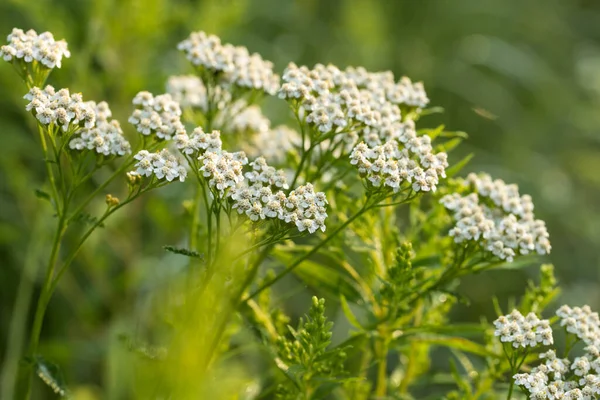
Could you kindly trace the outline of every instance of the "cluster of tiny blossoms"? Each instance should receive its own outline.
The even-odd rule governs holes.
[[[524,317],[518,310],[513,310],[513,312],[505,316],[501,316],[494,322],[495,330],[494,335],[500,337],[501,342],[506,343],[511,343],[514,348],[518,348],[535,347],[539,345],[549,345],[553,344],[553,338],[552,331],[549,320],[540,320],[533,312]]]
[[[355,146],[350,155],[351,164],[357,166],[359,173],[367,179],[371,186],[376,188],[383,187],[391,188],[394,193],[399,191],[404,182],[410,183],[413,191],[418,192],[435,191],[440,178],[445,178],[445,169],[448,165],[447,160],[447,154],[442,152],[434,154],[430,139],[428,135],[417,136],[412,120],[402,124],[404,129],[397,140],[393,139],[388,141],[384,144],[371,147],[367,144],[362,142]]]
[[[232,197],[234,203],[233,207],[240,214],[244,213],[253,221],[268,219],[275,219],[294,224],[300,232],[307,231],[312,234],[318,230],[325,231],[326,207],[327,201],[324,193],[314,191],[314,187],[309,183],[292,190],[287,196],[282,190],[274,191],[278,189],[288,189],[288,185],[283,171],[268,166],[264,158],[260,157],[250,164],[252,171],[245,174],[247,181],[233,192]]]
[[[88,102],[84,102],[81,93],[70,93],[68,89],[64,88],[57,91],[49,85],[42,89],[34,87],[23,97],[30,102],[26,106],[26,110],[33,112],[40,124],[47,126],[51,125],[61,127],[63,132],[72,132],[83,127],[90,129],[95,126],[96,115],[93,104]]]
[[[515,384],[521,387],[529,393],[531,399],[594,399],[600,397],[600,320],[597,313],[591,311],[588,306],[578,307],[570,307],[564,304],[556,313],[560,320],[560,325],[566,328],[567,332],[574,335],[586,344],[582,355],[574,357],[572,361],[567,358],[557,358],[555,350],[550,350],[539,355],[541,364],[533,368],[527,373],[514,374]]]
[[[249,163],[244,152],[231,153],[223,150],[219,132],[206,133],[199,127],[189,136],[183,132],[175,137],[175,143],[180,152],[189,157],[196,157],[200,162],[199,170],[214,195],[222,200],[231,201],[232,207],[239,215],[244,215],[254,222],[271,219],[294,224],[300,232],[314,233],[318,229],[325,230],[326,208],[327,201],[324,193],[316,192],[311,184],[301,186],[287,194],[283,190],[290,189],[284,172],[268,165],[262,156]],[[248,172],[243,170],[246,165],[251,168]]]
[[[0,56],[6,61],[21,60],[27,63],[31,63],[36,62],[50,69],[56,67],[60,68],[63,57],[70,58],[70,53],[67,48],[67,43],[63,40],[56,41],[50,32],[45,32],[38,35],[33,29],[26,32],[18,28],[14,28],[7,38],[8,44],[0,47]]]
[[[391,139],[397,139],[403,131],[400,106],[423,107],[427,105],[428,99],[421,83],[414,84],[406,77],[396,84],[392,72],[376,73],[367,72],[364,68],[348,68],[344,71],[332,65],[325,66],[318,63],[312,70],[304,66],[299,67],[291,62],[282,75],[283,83],[278,96],[297,104],[306,116],[306,122],[313,125],[321,133],[335,132],[347,134],[349,143],[355,140],[358,132],[363,136],[365,141],[371,146],[382,144]]]
[[[141,91],[133,98],[133,103],[136,107],[129,119],[129,123],[133,124],[138,132],[146,136],[154,134],[160,139],[170,140],[174,135],[185,131],[181,118],[182,112],[179,103],[172,98],[170,94],[165,94],[154,96],[150,93],[146,91]]]
[[[441,200],[446,209],[452,211],[456,224],[449,233],[457,243],[472,241],[479,242],[485,249],[501,259],[511,262],[517,254],[527,254],[535,252],[541,255],[550,253],[551,248],[548,234],[544,221],[535,219],[531,197],[527,195],[520,196],[517,185],[509,185],[500,179],[492,180],[488,174],[470,174],[465,181],[472,192],[466,195],[455,193],[444,196]]]
[[[134,157],[138,162],[135,164],[136,170],[128,173],[128,177],[132,178],[145,176],[146,177],[154,177],[160,180],[165,179],[170,182],[178,178],[181,182],[185,181],[187,174],[186,168],[181,164],[177,158],[166,149],[164,149],[154,153],[144,150],[139,151]]]
[[[121,156],[131,153],[131,145],[125,138],[119,123],[117,120],[109,120],[112,114],[106,102],[94,103],[96,102],[88,102],[95,112],[95,125],[91,128],[85,128],[80,131],[78,136],[73,137],[68,144],[70,148],[76,150],[93,150],[97,153],[107,156]]]
[[[273,72],[273,63],[265,60],[257,53],[250,54],[247,48],[242,46],[234,46],[230,44],[222,44],[219,37],[201,32],[194,32],[185,40],[178,44],[178,49],[184,52],[189,61],[194,65],[202,68],[219,78],[220,82],[236,86],[240,88],[260,90],[270,94],[275,94],[279,88],[279,76]]]
[[[184,108],[190,107],[205,110],[207,106],[206,88],[202,82],[197,76],[191,75],[184,75],[180,76],[173,76],[169,77],[166,87],[166,92],[171,95],[173,99],[177,102]]]
[[[560,325],[564,327],[568,333],[574,334],[581,340],[588,345],[600,347],[600,319],[598,313],[591,310],[589,306],[577,307],[572,308],[566,305],[564,305],[555,312],[560,319]]]
[[[247,146],[243,147],[249,156],[256,157],[260,155],[271,162],[278,164],[282,164],[286,161],[286,157],[289,152],[293,151],[296,147],[301,145],[301,138],[299,133],[295,130],[285,125],[280,125],[271,129],[258,131],[251,139]]]

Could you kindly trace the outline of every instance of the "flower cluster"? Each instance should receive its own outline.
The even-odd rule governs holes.
[[[63,57],[70,58],[70,53],[67,47],[67,43],[63,40],[56,41],[50,32],[45,32],[38,35],[33,29],[26,32],[18,28],[14,28],[7,38],[8,44],[0,47],[0,56],[6,61],[21,60],[27,63],[37,62],[47,68],[51,69],[55,67],[60,68]]]
[[[63,132],[72,132],[83,127],[90,129],[94,127],[96,119],[96,114],[93,103],[83,101],[82,95],[78,93],[71,94],[68,89],[64,88],[57,91],[52,86],[48,85],[43,90],[35,86],[23,97],[30,102],[26,106],[26,110],[33,112],[40,124],[47,126],[60,126]]]
[[[492,180],[488,174],[470,174],[465,182],[472,192],[464,196],[458,193],[449,194],[443,197],[440,202],[449,210],[453,212],[453,217],[457,224],[448,233],[458,243],[473,241],[480,243],[485,250],[502,259],[511,262],[517,254],[527,254],[535,252],[541,255],[550,253],[551,248],[548,234],[544,221],[535,219],[533,212],[533,204],[529,195],[520,196],[517,185],[508,185],[501,180]]]
[[[567,332],[575,335],[587,345],[600,347],[600,319],[598,313],[591,310],[589,306],[577,307],[572,308],[566,305],[564,305],[557,310],[556,314],[560,319],[560,325],[566,328]]]
[[[232,190],[242,183],[243,179],[243,166],[247,164],[248,160],[244,152],[231,153],[221,149],[211,150],[213,149],[204,152],[199,158],[202,165],[200,168],[201,173],[208,182],[208,185],[217,191],[218,195],[222,198],[229,197]]]
[[[567,358],[557,358],[555,350],[550,350],[539,355],[541,364],[533,368],[527,373],[514,374],[515,384],[525,389],[532,399],[593,399],[600,395],[600,347],[597,334],[600,329],[600,321],[597,313],[591,311],[588,306],[578,307],[570,307],[564,304],[556,313],[561,321],[561,326],[567,327],[567,332],[576,336],[587,344],[581,356],[574,357],[572,361]]]
[[[184,52],[193,65],[203,68],[219,78],[222,83],[234,85],[241,88],[261,90],[269,94],[275,94],[279,87],[279,76],[273,72],[273,64],[269,61],[263,60],[259,53],[250,54],[247,48],[240,46],[234,46],[230,44],[222,44],[219,37],[201,32],[194,32],[185,40],[178,44],[178,49]]]
[[[199,108],[200,109],[205,110],[207,105],[206,88],[200,79],[193,75],[183,75],[181,76],[173,76],[169,77],[166,87],[166,92],[171,95],[171,97],[183,107]]]
[[[266,159],[276,164],[280,164],[286,161],[286,156],[290,151],[294,150],[295,146],[300,146],[301,140],[300,135],[296,130],[292,129],[285,125],[281,125],[266,131],[260,131],[251,138],[250,143],[243,148],[249,156],[254,157],[261,155]]]
[[[246,214],[253,222],[270,218],[294,224],[300,232],[307,231],[312,234],[318,230],[326,231],[325,221],[327,217],[326,208],[327,201],[324,193],[314,191],[314,187],[310,183],[299,187],[287,195],[282,191],[273,192],[274,185],[266,182],[259,177],[263,173],[255,175],[256,181],[252,177],[248,179],[250,186],[242,186],[235,190],[232,196],[234,202],[233,207],[240,214]]]
[[[261,133],[268,132],[270,127],[270,120],[266,117],[263,114],[260,107],[255,105],[244,107],[240,107],[239,112],[232,112],[233,116],[231,122],[231,130],[235,132],[246,133],[244,132],[255,133]]]
[[[392,72],[378,73],[371,73],[362,68],[348,68],[343,71],[332,65],[325,66],[318,63],[312,70],[304,66],[299,67],[291,62],[282,76],[283,84],[279,92],[279,97],[295,102],[306,115],[306,122],[312,124],[318,132],[325,133],[329,132],[348,133],[360,131],[366,142],[373,146],[382,144],[391,139],[398,139],[402,132],[400,105],[415,107],[424,107],[428,102],[422,83],[413,83],[405,77],[395,84]]]
[[[524,317],[518,310],[514,310],[511,314],[505,316],[501,316],[494,322],[495,330],[494,335],[500,337],[501,342],[506,343],[511,343],[514,348],[535,347],[539,345],[549,345],[553,344],[553,338],[552,331],[549,320],[540,320],[533,312]]]
[[[70,148],[76,150],[82,150],[84,149],[93,150],[97,153],[107,156],[121,156],[131,153],[131,146],[124,136],[118,120],[109,120],[112,114],[106,102],[101,102],[97,104],[93,102],[86,103],[91,106],[95,113],[95,125],[91,128],[85,128],[80,131],[78,136],[72,138],[69,143]]]
[[[181,121],[182,112],[179,103],[172,98],[170,94],[165,94],[154,96],[150,93],[146,91],[141,91],[134,97],[133,102],[136,108],[130,117],[128,121],[135,126],[137,131],[142,134],[147,136],[153,133],[160,139],[170,140],[172,136],[186,131]]]
[[[263,157],[259,157],[249,163],[244,151],[233,153],[223,150],[219,131],[214,131],[210,134],[206,133],[200,128],[196,128],[190,137],[183,132],[175,136],[175,145],[185,157],[196,158],[200,161],[199,171],[207,183],[213,196],[225,201],[231,201],[231,208],[255,222],[268,219],[273,219],[294,224],[300,232],[307,231],[312,234],[319,229],[325,231],[326,208],[327,201],[324,193],[316,192],[311,184],[301,186],[287,194],[283,191],[289,189],[285,171],[269,166]],[[243,172],[246,165],[250,166],[250,171]]]
[[[165,179],[170,182],[178,178],[182,182],[186,180],[187,172],[185,168],[174,155],[170,153],[166,148],[162,150],[154,153],[151,153],[146,150],[139,151],[134,157],[138,162],[135,164],[136,170],[128,173],[130,178],[138,176],[142,176],[149,177],[153,176],[159,180]]]
[[[446,152],[434,154],[430,139],[427,135],[417,136],[412,120],[402,124],[404,128],[398,140],[392,139],[384,144],[371,147],[367,144],[362,142],[355,146],[350,155],[351,164],[357,166],[359,173],[367,179],[371,186],[375,188],[386,187],[391,189],[395,193],[399,191],[404,182],[410,183],[413,191],[418,192],[435,191],[440,178],[445,178],[445,169],[448,165]]]
[[[208,151],[217,152],[221,151],[222,143],[220,136],[220,132],[215,130],[210,133],[205,133],[201,127],[196,127],[190,136],[184,131],[178,133],[174,139],[176,146],[180,152],[186,155],[192,155],[199,152]]]

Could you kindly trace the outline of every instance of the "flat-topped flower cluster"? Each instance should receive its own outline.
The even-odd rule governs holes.
[[[244,151],[232,153],[223,149],[219,131],[206,133],[200,128],[196,128],[191,135],[182,133],[176,136],[175,143],[178,149],[191,161],[195,158],[200,162],[199,172],[210,188],[214,197],[231,203],[231,208],[255,222],[271,219],[283,221],[287,224],[294,224],[300,232],[307,231],[313,234],[317,229],[325,230],[325,220],[327,216],[325,208],[327,201],[324,193],[315,191],[311,184],[301,186],[287,194],[283,191],[289,189],[285,172],[268,165],[264,157],[259,157],[249,163]],[[244,172],[246,165],[251,169]]]
[[[184,52],[189,61],[195,66],[211,73],[222,84],[235,86],[242,89],[263,91],[269,94],[275,94],[279,87],[279,76],[273,72],[273,64],[269,61],[265,60],[257,53],[250,53],[246,47],[220,43],[220,38],[214,35],[208,35],[204,32],[194,32],[185,40],[178,44],[178,49]]]
[[[34,86],[24,98],[30,102],[26,105],[26,110],[32,112],[40,124],[50,128],[57,134],[62,134],[69,138],[69,147],[73,150],[92,150],[105,156],[122,156],[131,153],[131,146],[124,136],[118,120],[110,120],[112,114],[106,102],[96,103],[92,101],[84,102],[81,93],[72,93],[64,88],[57,91],[49,85],[42,89]]]
[[[589,306],[577,307],[571,307],[564,305],[556,311],[561,327],[565,327],[569,335],[573,335],[585,344],[582,355],[574,357],[573,360],[557,357],[555,349],[539,354],[540,363],[529,372],[514,375],[515,384],[522,387],[529,394],[531,399],[596,399],[600,394],[600,319],[597,313],[592,311]],[[506,317],[501,317],[495,323],[498,328],[496,334],[504,337],[510,323],[506,323]],[[514,342],[515,335],[513,334],[510,341]],[[550,343],[538,343],[546,345]]]
[[[168,140],[179,133],[186,131],[181,120],[182,111],[179,104],[168,94],[153,96],[150,92],[142,91],[137,94],[133,99],[133,103],[136,107],[129,119],[129,122],[134,125],[137,131],[143,135],[148,136],[153,134],[160,139]]]
[[[38,35],[35,30],[29,30],[26,32],[15,27],[7,37],[8,44],[4,45],[0,48],[0,56],[6,61],[21,61],[27,63],[32,63],[36,62],[45,67],[51,69],[55,67],[60,68],[63,57],[67,58],[71,57],[65,40],[55,40],[53,36],[50,32],[45,32]]]
[[[398,192],[404,182],[408,182],[413,191],[420,192],[435,191],[440,179],[446,177],[445,170],[448,165],[446,153],[442,152],[435,154],[431,145],[431,140],[428,135],[417,136],[412,120],[401,124],[402,132],[398,138],[389,140],[384,144],[371,147],[367,144],[362,142],[355,146],[350,155],[351,164],[356,166],[361,176],[366,177],[371,186],[375,188],[386,187],[391,189],[394,193]]]
[[[389,72],[383,73],[371,73],[362,68],[348,68],[343,71],[333,65],[318,64],[312,69],[290,63],[282,75],[283,83],[279,93],[279,97],[290,101],[300,107],[306,115],[306,122],[313,125],[317,131],[323,134],[334,131],[355,135],[359,132],[371,146],[383,143],[391,139],[397,139],[402,132],[400,105],[418,108],[426,105],[428,101],[421,83],[413,84],[405,76],[399,83],[395,83],[393,74]]]
[[[451,212],[456,224],[449,232],[456,243],[475,242],[498,258],[509,261],[513,260],[515,256],[528,254],[534,252],[541,255],[549,253],[551,249],[548,233],[544,221],[535,219],[531,197],[527,195],[520,196],[517,185],[510,185],[499,179],[493,180],[486,174],[470,174],[463,182],[467,188],[467,194],[452,193],[443,197],[440,202]]]
[[[513,310],[511,314],[505,316],[501,316],[494,322],[495,330],[494,335],[500,337],[501,342],[506,343],[510,343],[516,348],[535,347],[539,345],[550,345],[554,343],[553,338],[552,331],[549,320],[540,320],[534,313],[530,313],[524,316],[517,310]]]

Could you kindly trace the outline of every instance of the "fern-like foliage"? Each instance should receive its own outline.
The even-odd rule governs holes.
[[[277,399],[293,400],[324,399],[336,387],[344,381],[344,362],[346,358],[346,354],[343,348],[335,348],[329,349],[332,335],[331,331],[333,323],[327,320],[325,313],[325,300],[313,297],[309,313],[305,319],[301,319],[297,328],[288,327],[292,337],[279,337],[277,344],[279,366],[288,379],[286,383],[279,386],[277,393]]]

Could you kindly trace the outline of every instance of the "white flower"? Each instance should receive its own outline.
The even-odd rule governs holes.
[[[173,76],[169,77],[166,87],[167,93],[171,95],[173,99],[183,107],[200,108],[198,109],[206,110],[207,105],[206,90],[205,86],[199,78],[193,75],[185,75],[181,76]]]
[[[224,83],[236,85],[241,88],[261,90],[270,94],[275,94],[279,87],[279,76],[273,73],[273,64],[269,61],[263,60],[261,56],[255,53],[251,55],[245,47],[222,44],[218,37],[201,32],[194,32],[185,40],[178,44],[178,49],[184,52],[189,61],[196,66],[202,67],[214,73],[219,73],[219,77]]]
[[[185,133],[185,129],[181,121],[182,112],[178,103],[169,94],[165,94],[154,96],[148,92],[144,91],[138,93],[134,98],[132,102],[136,107],[128,121],[135,126],[137,131],[142,134],[147,136],[153,133],[160,139],[170,140],[173,136],[180,134]]]
[[[26,32],[18,28],[14,28],[7,38],[8,44],[0,47],[0,56],[6,61],[18,60],[27,63],[31,63],[35,62],[46,68],[61,68],[62,57],[69,58],[70,53],[67,47],[67,43],[63,40],[56,41],[50,32],[45,32],[38,35],[33,29]]]
[[[541,255],[549,253],[551,249],[544,221],[535,220],[530,196],[520,196],[516,185],[508,185],[500,180],[492,181],[489,175],[483,174],[478,175],[470,174],[464,182],[471,188],[472,192],[463,196],[457,193],[450,194],[443,197],[440,202],[447,210],[451,211],[456,224],[449,232],[457,243],[473,240],[479,242],[483,249],[490,252],[499,258],[511,262],[516,256],[535,252]]]
[[[187,176],[187,170],[180,164],[179,160],[166,149],[160,151],[155,153],[151,153],[146,150],[139,151],[133,158],[139,161],[135,164],[136,170],[129,173],[132,176],[137,175],[149,177],[153,176],[160,180],[164,179],[170,182],[178,178],[182,182],[184,182]]]

